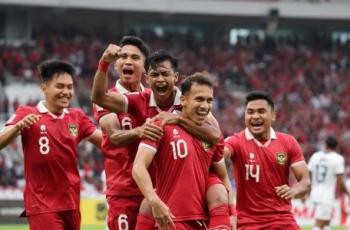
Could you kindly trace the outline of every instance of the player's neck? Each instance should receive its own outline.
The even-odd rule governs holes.
[[[120,83],[124,88],[130,92],[140,92],[141,90],[140,83],[129,84],[123,83],[125,82],[120,82]]]
[[[172,106],[174,105],[175,95],[176,94],[171,94],[171,96],[167,97],[155,97],[156,103],[158,107],[162,110],[167,110]]]
[[[49,104],[49,103],[46,102],[48,101],[45,101],[43,102],[48,111],[53,114],[58,115],[62,114],[64,109],[65,108],[58,108]]]

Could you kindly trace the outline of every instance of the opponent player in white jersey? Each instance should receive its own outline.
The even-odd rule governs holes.
[[[325,142],[325,150],[323,151],[315,152],[310,159],[308,166],[310,173],[311,181],[312,179],[311,199],[315,204],[316,208],[315,215],[315,222],[314,226],[312,230],[319,230],[323,229],[326,230],[331,229],[329,226],[331,218],[332,208],[333,210],[333,204],[335,200],[335,192],[336,184],[340,185],[340,190],[348,195],[350,195],[345,185],[344,180],[344,164],[344,157],[339,154],[335,150],[337,146],[337,141],[335,137],[329,136]]]

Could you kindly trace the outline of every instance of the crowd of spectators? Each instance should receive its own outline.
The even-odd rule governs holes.
[[[277,106],[277,120],[274,126],[276,130],[287,132],[295,136],[302,146],[307,160],[315,150],[320,148],[326,135],[335,134],[341,142],[339,151],[345,156],[348,166],[350,162],[350,91],[350,42],[342,43],[325,39],[314,39],[302,41],[294,38],[265,39],[261,40],[253,36],[239,39],[236,45],[230,45],[225,41],[199,41],[193,35],[168,34],[160,38],[150,31],[146,31],[141,37],[147,42],[152,50],[166,49],[179,58],[179,70],[182,77],[197,71],[208,71],[215,78],[217,86],[214,113],[220,123],[224,135],[226,136],[243,129],[244,97],[246,92],[254,89],[265,90],[272,94]],[[109,42],[119,41],[120,36],[111,36],[107,34],[89,34],[70,29],[66,31],[37,33],[33,43],[18,46],[4,45],[0,46],[0,76],[1,84],[6,86],[7,76],[13,76],[17,79],[27,82],[38,82],[37,65],[43,60],[49,58],[63,59],[71,62],[76,66],[78,74],[76,91],[80,106],[87,112],[91,114],[90,91],[93,76],[100,56]],[[100,174],[103,169],[103,158],[99,151],[88,145],[82,145],[80,149],[80,167],[82,176],[86,184],[91,184],[100,189]],[[16,182],[13,178],[23,178],[23,170],[17,169],[21,167],[20,160],[12,161],[7,152],[19,152],[20,148],[15,143],[10,150],[0,151],[0,186],[16,186]],[[10,102],[5,98],[0,103],[0,112],[7,113],[9,106],[14,106],[15,102]],[[110,68],[110,82],[114,82],[117,77],[116,73]],[[22,159],[16,155],[16,159]]]

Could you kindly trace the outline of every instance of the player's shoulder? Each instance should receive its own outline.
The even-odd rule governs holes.
[[[332,152],[330,156],[336,161],[344,161],[344,157],[340,154],[336,152]]]
[[[22,105],[18,107],[16,111],[16,113],[37,113],[38,111],[37,107],[35,106]]]
[[[298,143],[295,137],[287,133],[281,132],[275,132],[276,134],[277,139],[285,144],[290,144],[295,145],[293,144]]]
[[[86,116],[86,113],[80,108],[67,108],[68,114],[71,115]]]
[[[244,130],[239,132],[233,133],[233,134],[229,136],[224,139],[226,143],[227,142],[232,142],[236,140],[241,141],[246,139],[245,135],[245,131]]]

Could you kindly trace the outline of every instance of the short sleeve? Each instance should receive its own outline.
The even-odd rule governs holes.
[[[315,156],[316,153],[314,153],[311,157],[308,163],[308,170],[311,171],[312,171],[312,170],[314,166],[314,164],[315,160],[314,162]]]
[[[144,146],[151,149],[156,153],[159,147],[161,142],[163,141],[163,137],[155,141],[149,139],[145,139],[141,140],[140,144],[138,145],[140,146]],[[156,125],[160,126],[160,121],[156,121],[155,124]]]
[[[84,139],[84,138],[88,137],[97,129],[95,125],[89,117],[82,111],[80,111],[80,115],[79,132],[80,139]]]
[[[223,137],[222,135],[218,143],[216,144],[212,161],[214,162],[218,162],[222,160],[224,156],[224,152],[225,142]]]
[[[27,115],[31,113],[31,112],[28,107],[20,106],[16,111],[9,119],[5,124],[5,126],[14,125],[24,118]]]
[[[225,139],[225,147],[228,148],[231,153],[231,158],[234,157],[235,153],[239,151],[237,151],[239,144],[238,136],[239,135],[235,134],[231,136],[230,136]]]
[[[303,154],[301,147],[294,137],[290,136],[289,150],[290,164],[292,164],[300,161],[304,161],[305,160]]]
[[[344,157],[340,156],[337,160],[337,165],[336,163],[335,171],[336,175],[340,174],[344,174],[345,172],[345,164]]]

